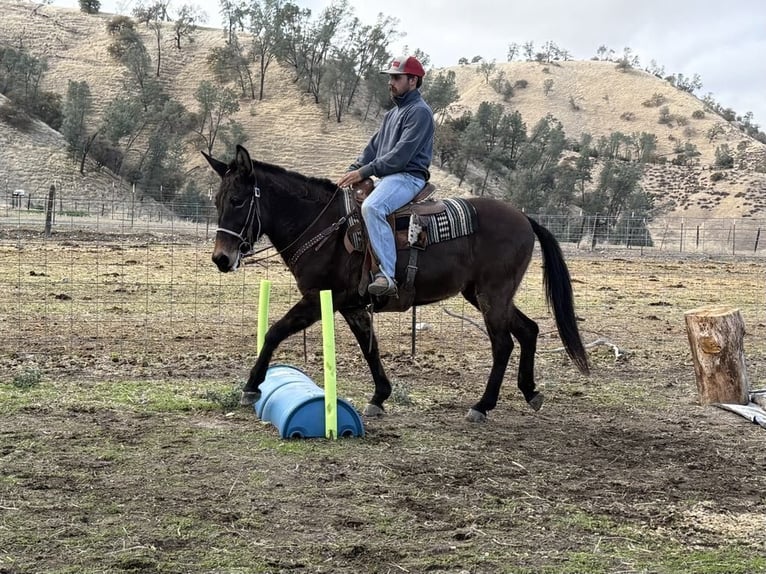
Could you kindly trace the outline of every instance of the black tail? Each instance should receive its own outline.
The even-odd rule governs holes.
[[[589,374],[590,369],[587,355],[580,336],[575,316],[573,295],[570,275],[559,245],[552,233],[532,219],[528,217],[534,232],[537,237],[541,247],[543,258],[543,279],[548,305],[552,307],[560,337],[569,356],[583,374]]]

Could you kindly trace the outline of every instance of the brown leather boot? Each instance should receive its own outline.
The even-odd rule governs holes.
[[[397,286],[395,281],[386,277],[383,273],[377,273],[372,281],[368,286],[368,293],[377,296],[397,296]]]

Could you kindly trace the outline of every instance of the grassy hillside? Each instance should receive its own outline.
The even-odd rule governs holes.
[[[618,71],[613,62],[573,61],[549,65],[526,62],[501,63],[496,66],[513,83],[523,79],[528,87],[517,90],[506,106],[520,112],[529,129],[549,112],[561,121],[569,139],[587,131],[597,138],[618,131],[628,134],[646,132],[657,135],[660,153],[671,159],[677,146],[690,141],[701,153],[698,167],[648,165],[642,185],[670,210],[690,216],[715,217],[766,216],[766,174],[754,171],[757,165],[766,163],[766,147],[714,114],[706,111],[700,120],[691,115],[703,109],[702,101],[641,70]],[[273,64],[268,73],[265,100],[258,102],[243,99],[236,119],[245,126],[250,139],[246,144],[254,157],[311,175],[336,178],[360,150],[377,125],[377,117],[364,122],[350,114],[339,124],[296,87],[289,72]],[[47,55],[49,64],[43,88],[65,94],[68,80],[88,80],[98,110],[124,89],[124,71],[109,58],[107,48],[111,40],[105,31],[110,15],[88,16],[77,11],[39,5],[21,0],[4,0],[0,5],[0,45],[25,46],[37,56]],[[83,194],[98,193],[115,180],[107,174],[88,172],[83,178],[67,156],[61,135],[40,124],[23,134],[0,121],[0,183],[8,188],[45,189],[56,180],[69,192]],[[200,29],[193,44],[174,49],[169,31],[163,42],[161,77],[169,93],[190,109],[196,107],[192,94],[200,80],[211,77],[204,58],[212,47],[224,45],[223,33],[216,29]],[[476,109],[482,101],[503,102],[502,97],[486,81],[476,65],[453,66],[461,98],[450,111],[454,114]],[[736,166],[717,181],[711,181],[716,146],[726,142],[736,154]],[[434,167],[434,180],[446,194],[467,194],[467,186],[458,189],[455,178]],[[643,105],[660,94],[674,119],[670,124],[659,124],[659,106]],[[204,165],[197,147],[189,145],[187,156],[188,169]],[[718,123],[724,132],[711,142],[705,134]],[[154,39],[147,30],[141,30],[151,55]],[[204,169],[202,179],[215,183],[210,170]],[[553,84],[546,95],[544,88],[546,81]]]

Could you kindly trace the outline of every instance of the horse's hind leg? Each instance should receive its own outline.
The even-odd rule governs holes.
[[[340,310],[355,337],[369,366],[375,386],[375,391],[369,403],[365,408],[364,412],[365,416],[378,416],[384,413],[383,403],[390,396],[392,389],[390,381],[385,372],[380,359],[378,341],[373,331],[370,315],[363,309]]]
[[[509,309],[506,303],[501,304],[496,300],[490,301],[488,298],[478,295],[478,304],[484,316],[485,324],[487,328],[491,343],[493,362],[485,391],[480,400],[470,409],[466,418],[472,422],[484,422],[488,412],[496,406],[501,386],[514,345],[511,335],[508,313]]]
[[[539,329],[537,323],[529,318],[522,312],[515,307],[511,323],[511,332],[519,343],[520,353],[518,375],[518,387],[531,408],[536,411],[542,407],[544,398],[543,394],[535,390],[534,369],[534,363]]]

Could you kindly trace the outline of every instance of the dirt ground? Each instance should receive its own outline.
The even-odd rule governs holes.
[[[98,245],[79,240],[66,246],[66,257],[41,256],[49,246],[39,246],[35,259],[9,247],[0,252],[0,277],[7,288],[2,304],[6,333],[0,383],[0,573],[64,572],[251,573],[511,573],[766,572],[766,483],[765,430],[731,413],[698,404],[682,312],[703,302],[735,304],[745,316],[748,365],[755,386],[766,367],[763,314],[763,264],[759,261],[651,258],[625,254],[568,252],[584,342],[607,341],[590,349],[593,376],[582,377],[562,353],[542,297],[539,269],[533,268],[517,302],[542,328],[536,373],[547,402],[538,414],[528,410],[514,384],[516,362],[512,361],[498,406],[486,424],[470,424],[462,417],[482,392],[490,361],[487,340],[458,301],[449,303],[464,322],[437,308],[421,310],[416,356],[410,356],[409,315],[379,319],[384,363],[396,386],[384,418],[365,420],[365,437],[338,440],[281,440],[273,426],[260,422],[251,410],[227,406],[253,361],[253,334],[239,327],[253,318],[251,306],[213,305],[205,289],[251,290],[263,276],[285,281],[277,263],[246,268],[240,275],[222,278],[207,268],[205,249],[176,250],[172,267],[157,247]],[[372,390],[366,366],[342,324],[336,321],[339,390],[356,406],[362,408]],[[287,341],[274,360],[299,366],[320,382],[323,368],[317,329]],[[275,315],[291,303],[289,283],[272,294]],[[99,331],[76,319],[98,308]],[[15,293],[39,294],[45,303],[19,303]],[[196,320],[190,328],[186,301],[194,289]],[[146,317],[171,318],[154,332]],[[144,341],[138,351],[129,344],[130,334]],[[40,381],[22,385],[31,372],[40,372]],[[111,336],[117,332],[124,342],[115,348]],[[87,261],[95,255],[99,260],[97,273]]]

